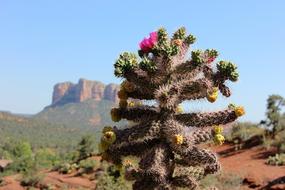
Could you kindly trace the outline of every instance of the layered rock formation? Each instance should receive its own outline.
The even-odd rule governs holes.
[[[63,105],[69,103],[82,102],[89,99],[92,99],[100,101],[101,100],[109,100],[114,102],[118,102],[117,93],[119,90],[119,85],[114,84],[110,84],[106,85],[101,82],[97,81],[93,81],[84,79],[80,79],[77,84],[75,84],[70,82],[66,82],[55,84],[54,88],[51,107],[52,106],[58,106]]]

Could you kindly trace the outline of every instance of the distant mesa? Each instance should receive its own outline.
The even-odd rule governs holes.
[[[65,82],[59,83],[54,86],[52,101],[51,107],[60,106],[70,103],[76,103],[91,99],[100,101],[103,100],[108,100],[117,103],[119,100],[117,96],[117,92],[119,91],[119,85],[114,84],[110,84],[106,85],[101,82],[83,79],[79,79],[78,83],[76,84],[69,82]]]

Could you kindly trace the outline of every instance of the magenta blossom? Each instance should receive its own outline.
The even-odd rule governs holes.
[[[149,38],[145,38],[141,41],[139,45],[142,51],[146,53],[150,52],[150,51],[154,46],[157,42],[158,37],[157,32],[152,32],[151,31],[150,36]]]
[[[208,64],[212,63],[215,59],[217,57],[209,57],[207,61]]]

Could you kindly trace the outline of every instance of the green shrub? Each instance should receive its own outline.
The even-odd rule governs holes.
[[[4,177],[0,176],[0,187],[6,185],[6,183],[3,178]]]
[[[94,137],[90,135],[86,135],[85,137],[84,135],[77,146],[78,158],[74,160],[78,162],[91,156],[94,151],[95,145]]]
[[[285,100],[282,96],[274,94],[268,97],[267,102],[266,119],[262,121],[261,120],[261,124],[265,126],[268,130],[269,133],[271,137],[275,137],[275,135],[279,132],[283,130],[285,130],[285,115],[283,111],[284,111],[285,105]]]
[[[14,172],[26,172],[30,170],[35,168],[36,166],[36,164],[33,158],[31,157],[21,157],[16,159],[10,164],[9,164],[6,170],[10,170]]]
[[[285,165],[285,154],[276,154],[275,156],[271,156],[267,159],[266,163],[270,165],[281,166],[281,165]]]
[[[96,180],[96,190],[130,190],[132,189],[132,185],[131,182],[125,180],[124,177],[124,173],[122,170],[121,174],[114,166],[107,163],[103,162],[101,166],[101,167],[104,172],[103,174],[99,176]]]
[[[12,148],[11,153],[12,153],[14,158],[29,157],[31,157],[33,153],[32,150],[31,145],[27,142],[19,142]]]
[[[66,163],[61,163],[57,165],[53,168],[54,171],[58,171],[59,173],[66,174],[72,173],[74,171],[78,169],[78,165],[75,163],[71,164],[71,163],[64,162]]]
[[[49,168],[55,165],[59,160],[59,158],[53,150],[48,148],[38,150],[35,154],[35,160],[38,166],[38,167],[43,168]]]
[[[111,176],[106,173],[100,177],[96,183],[96,190],[130,190],[132,189],[131,183],[126,181],[125,180],[122,176],[117,179],[116,179],[112,176]]]
[[[229,189],[233,190],[237,190],[241,189],[242,182],[242,178],[236,174],[234,173],[228,173],[222,172],[222,173],[214,175],[209,175],[200,181],[200,187],[203,189],[209,189],[209,187],[215,187],[219,189],[220,190],[229,190]]]
[[[8,151],[11,156],[11,157],[13,160],[14,161],[10,164],[9,165],[6,170],[10,170],[14,172],[26,172],[31,169],[36,167],[34,166],[36,165],[33,156],[32,149],[30,144],[26,142],[14,142],[14,145],[13,143],[7,144],[6,150]]]
[[[264,129],[259,127],[255,124],[249,122],[245,122],[243,123],[238,123],[233,126],[231,131],[226,137],[226,139],[230,142],[235,143],[239,143],[244,142],[250,139],[255,136],[262,136],[265,134],[265,130]]]
[[[99,166],[99,163],[95,160],[89,159],[85,159],[87,160],[83,160],[79,162],[80,173],[82,174],[85,173],[92,173],[94,170],[94,168]]]
[[[279,133],[275,134],[275,137],[274,138],[268,137],[264,138],[264,142],[263,144],[265,148],[270,149],[273,147],[275,147],[276,148],[278,153],[285,153],[285,130],[282,131],[278,132]]]
[[[285,130],[282,131],[276,134],[272,144],[272,146],[276,147],[279,153],[285,153]]]
[[[22,178],[20,182],[22,186],[36,187],[40,184],[43,179],[44,176],[41,174],[40,174],[36,171],[31,171],[27,172],[23,173],[23,174]]]

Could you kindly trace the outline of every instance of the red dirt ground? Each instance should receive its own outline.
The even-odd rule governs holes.
[[[268,151],[260,147],[253,147],[249,149],[235,151],[233,146],[229,145],[224,145],[217,147],[211,147],[211,149],[218,153],[220,158],[219,158],[222,165],[224,171],[231,172],[235,173],[240,176],[244,179],[244,184],[242,188],[243,190],[250,189],[256,189],[281,190],[285,190],[285,184],[274,185],[270,187],[266,186],[270,182],[278,178],[283,177],[285,178],[285,166],[270,166],[265,164],[266,159],[269,155],[273,154],[273,151]],[[91,189],[95,188],[95,183],[86,178],[82,177],[75,177],[74,174],[63,175],[56,172],[43,172],[45,175],[44,184],[50,184],[57,189],[60,189],[64,187],[73,190],[80,188]],[[5,178],[7,185],[0,187],[0,190],[24,190],[24,188],[20,186],[19,182],[17,181],[18,175],[13,176],[9,176]]]
[[[222,165],[222,169],[226,171],[235,173],[245,179],[244,182],[248,187],[243,189],[285,189],[285,185],[276,185],[272,187],[265,187],[268,183],[276,179],[281,177],[285,177],[285,166],[272,166],[264,164],[268,156],[273,154],[274,150],[268,151],[261,147],[253,147],[249,149],[240,150],[238,151],[234,151],[234,147],[229,145],[224,145],[222,146],[210,148],[220,155],[219,159]]]
[[[67,189],[71,190],[84,189],[95,189],[95,183],[86,178],[82,177],[75,177],[74,174],[68,174],[64,175],[57,172],[43,172],[44,176],[43,184],[47,184],[53,187],[53,189]],[[21,186],[19,181],[17,179],[20,177],[16,175],[15,176],[11,176],[5,177],[6,186],[0,187],[0,190],[25,190],[25,188]]]

